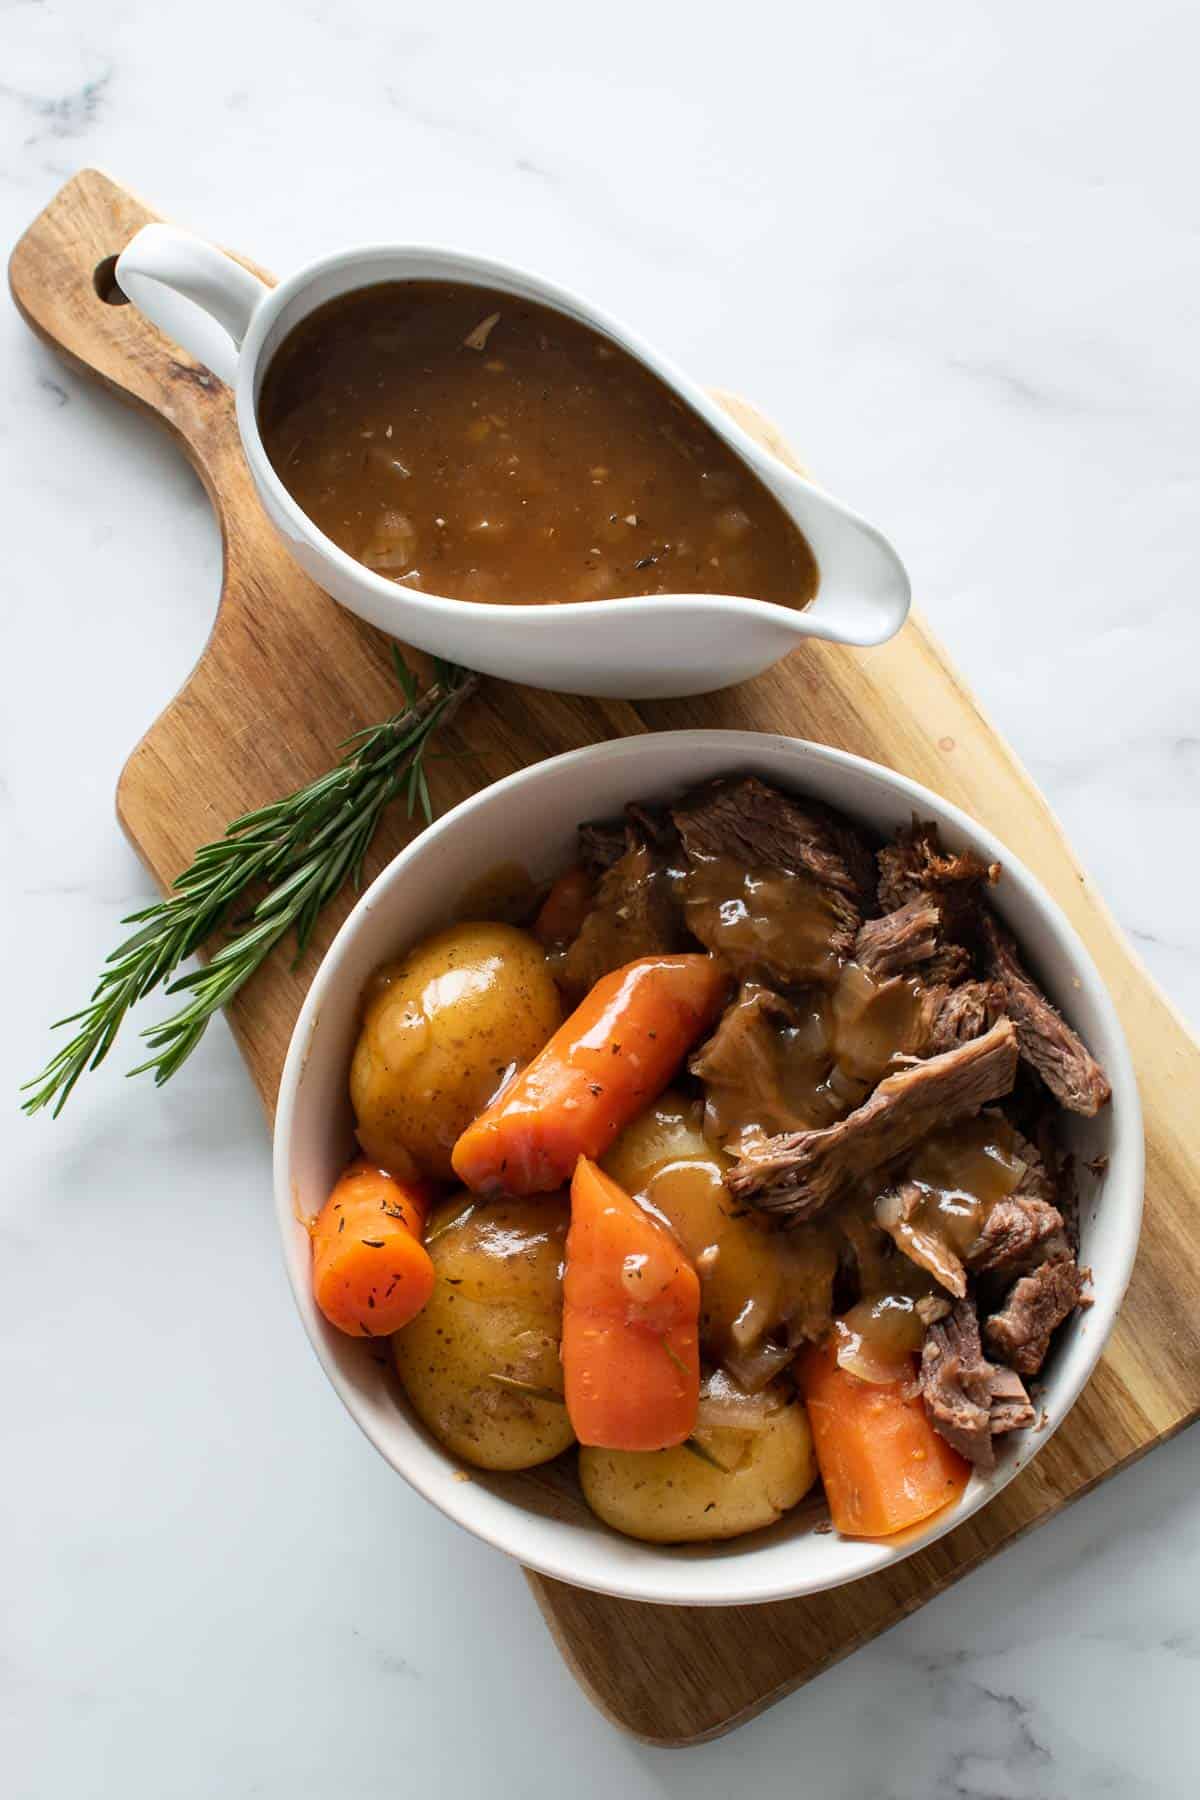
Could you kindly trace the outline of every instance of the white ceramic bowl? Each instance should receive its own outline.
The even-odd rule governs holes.
[[[705,730],[636,736],[550,759],[486,789],[425,831],[374,883],[345,923],[319,969],[295,1029],[284,1070],[275,1129],[275,1191],[283,1248],[296,1300],[317,1356],[355,1420],[394,1468],[442,1511],[481,1538],[547,1575],[602,1592],[644,1601],[697,1605],[763,1602],[830,1588],[888,1567],[962,1522],[994,1496],[1046,1443],[1085,1386],[1112,1327],[1134,1262],[1143,1203],[1142,1115],[1129,1052],[1112,1003],[1087,952],[1058,906],[995,838],[929,791],[870,762],[816,744],[759,734]],[[914,813],[938,820],[948,843],[1005,864],[994,902],[1018,938],[1029,963],[1106,1068],[1114,1100],[1097,1120],[1069,1120],[1069,1146],[1085,1159],[1107,1153],[1108,1169],[1083,1202],[1081,1261],[1093,1268],[1095,1305],[1071,1320],[1060,1336],[1044,1385],[1045,1427],[1006,1439],[993,1476],[974,1476],[960,1503],[897,1545],[815,1532],[813,1509],[802,1507],[768,1531],[715,1547],[657,1547],[622,1538],[597,1521],[561,1480],[462,1473],[411,1414],[372,1348],[329,1329],[312,1302],[309,1237],[295,1216],[317,1211],[353,1146],[346,1080],[364,984],[374,968],[444,921],[457,896],[490,867],[517,859],[539,878],[559,871],[573,859],[577,823],[618,813],[628,799],[660,800],[713,775],[744,771],[825,801],[887,835]]]

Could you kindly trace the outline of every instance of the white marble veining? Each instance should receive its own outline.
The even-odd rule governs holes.
[[[939,631],[1043,786],[1116,913],[1183,1012],[1200,1021],[1199,600],[1200,217],[1195,92],[1200,23],[1194,9],[1155,0],[1123,9],[931,0],[838,6],[463,5],[441,9],[365,0],[211,0],[201,9],[141,0],[0,0],[0,240],[11,242],[64,178],[87,161],[104,165],[179,220],[284,270],[321,249],[371,236],[445,239],[544,268],[642,328],[692,370],[766,405],[831,486],[889,527]],[[269,1216],[267,1135],[223,1027],[163,1095],[121,1080],[130,1046],[80,1089],[59,1123],[22,1121],[10,1097],[44,1055],[46,1022],[82,999],[122,916],[149,888],[113,823],[111,796],[122,757],[192,664],[209,627],[219,548],[200,487],[163,440],[61,366],[0,305],[0,512],[5,550],[0,836],[6,957],[0,1339],[4,1370],[0,1760],[13,1800],[458,1795],[708,1797],[785,1792],[845,1800],[1194,1795],[1200,1580],[1200,1439],[1186,1435],[736,1737],[695,1752],[654,1753],[611,1732],[572,1685],[516,1570],[439,1519],[395,1480],[353,1429],[308,1353],[288,1300]]]

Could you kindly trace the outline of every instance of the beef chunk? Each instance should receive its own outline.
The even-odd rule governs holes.
[[[943,1295],[924,1295],[916,1301],[915,1310],[922,1323],[927,1326],[934,1324],[949,1316],[953,1309],[951,1301]]]
[[[962,1299],[945,1320],[929,1326],[925,1335],[919,1376],[921,1395],[930,1421],[941,1436],[960,1454],[985,1471],[994,1467],[990,1409],[989,1365],[983,1358],[975,1306]]]
[[[1039,1147],[1006,1120],[1012,1133],[1012,1152],[1025,1165],[1016,1192],[1020,1196],[1051,1203],[1055,1202],[1057,1193],[1056,1178]],[[998,1109],[996,1117],[1006,1119],[1005,1111]]]
[[[1022,1375],[1037,1374],[1049,1349],[1052,1332],[1080,1305],[1083,1297],[1083,1275],[1072,1255],[1059,1260],[1043,1263],[1013,1284],[1003,1309],[987,1319],[984,1329],[990,1347]]]
[[[961,1260],[939,1232],[926,1223],[922,1216],[926,1190],[916,1181],[906,1181],[884,1191],[876,1203],[875,1215],[878,1223],[893,1239],[897,1246],[909,1259],[928,1271],[946,1289],[960,1299],[966,1294],[966,1274]]]
[[[1015,1271],[1064,1254],[1068,1250],[1063,1218],[1056,1207],[1042,1199],[1018,1192],[993,1206],[976,1242],[966,1252],[966,1265],[974,1272]]]
[[[938,1003],[931,1024],[928,1048],[930,1053],[941,1053],[980,1036],[999,1012],[994,989],[990,983],[972,980],[945,991],[938,988]]]
[[[933,1129],[972,1115],[1011,1089],[1017,1063],[1016,1037],[1011,1023],[1002,1019],[982,1037],[937,1057],[916,1062],[886,1078],[864,1103],[844,1119],[822,1130],[780,1134],[746,1146],[726,1181],[735,1198],[797,1222],[821,1212],[856,1181],[900,1160]]]
[[[768,868],[812,875],[820,884],[848,897],[862,913],[872,908],[875,886],[874,860],[865,839],[842,817],[818,803],[793,799],[753,777],[717,780],[684,799],[672,815],[689,859],[730,858],[752,868]]]
[[[851,952],[860,920],[856,905],[839,891],[822,885],[809,874],[769,870],[747,870],[737,863],[722,859],[690,864],[684,884],[686,928],[709,950],[721,956],[737,977],[782,986],[832,983]]]
[[[1001,1364],[991,1365],[990,1392],[991,1427],[993,1436],[1028,1427],[1034,1421],[1034,1409],[1020,1376],[1013,1370]]]
[[[664,854],[677,844],[677,836],[667,810],[631,802],[626,806],[623,818],[588,822],[579,826],[577,834],[579,860],[594,878],[598,878],[630,851],[644,844]]]
[[[931,986],[953,988],[965,981],[972,971],[973,959],[968,949],[960,943],[945,942],[940,944],[928,962],[921,967],[920,974],[922,979]]]
[[[1021,966],[1011,939],[989,915],[982,924],[989,971],[1001,994],[1004,1010],[1016,1025],[1021,1054],[1064,1108],[1092,1117],[1108,1102],[1112,1091],[1106,1076],[1086,1047]]]
[[[577,834],[579,860],[593,877],[598,877],[611,867],[631,848],[629,831],[623,820],[603,820],[585,823],[579,826]]]
[[[625,813],[628,826],[646,843],[665,853],[677,844],[677,833],[667,808],[652,807],[633,801],[626,804]]]
[[[796,1023],[797,1009],[770,989],[753,983],[745,983],[718,1023],[715,1032],[692,1058],[689,1071],[706,1086],[706,1125],[713,1135],[721,1137],[747,1117],[764,1133],[795,1129],[799,1120],[782,1089],[776,1051],[777,1027]]]
[[[682,940],[681,916],[672,893],[670,881],[652,849],[644,841],[630,848],[602,875],[593,904],[563,960],[561,973],[565,986],[580,993],[588,990],[601,976],[637,958],[677,951]]]
[[[914,815],[911,826],[878,852],[879,879],[878,902],[885,911],[893,911],[920,895],[934,898],[956,913],[962,900],[976,904],[984,883],[994,884],[1000,876],[1000,864],[987,865],[970,851],[951,853],[944,850],[935,821],[920,822]],[[952,926],[949,935],[958,936]]]
[[[854,960],[877,982],[908,974],[934,956],[939,944],[940,914],[936,905],[924,896],[918,896],[897,910],[866,921],[857,934],[853,950]]]
[[[920,1388],[926,1411],[937,1432],[955,1449],[985,1473],[994,1468],[994,1435],[1032,1424],[1035,1414],[1018,1376],[1012,1370],[993,1367],[983,1356],[976,1310],[972,1302],[962,1299],[944,1321],[932,1324],[927,1331],[921,1359]]]

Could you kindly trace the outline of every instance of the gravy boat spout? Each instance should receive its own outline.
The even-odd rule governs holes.
[[[682,696],[720,689],[758,674],[808,637],[861,647],[881,643],[901,628],[909,607],[909,581],[897,555],[880,533],[799,474],[742,427],[726,408],[628,329],[558,285],[510,265],[431,246],[380,244],[344,251],[310,264],[272,289],[217,249],[169,225],[144,226],[117,260],[117,282],[138,308],[233,385],[242,447],[263,508],[299,567],[336,600],[395,639],[479,671],[537,687],[600,697],[643,698]],[[621,346],[697,414],[761,480],[799,527],[817,559],[818,591],[806,609],[737,596],[672,594],[548,605],[502,605],[456,600],[392,581],[341,550],[299,506],[270,463],[260,430],[259,407],[266,372],[281,343],[298,324],[327,303],[375,284],[415,281],[456,283],[491,289],[556,310]]]

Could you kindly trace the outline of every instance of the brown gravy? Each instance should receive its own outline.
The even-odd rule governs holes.
[[[530,605],[677,593],[733,593],[803,608],[817,591],[818,571],[810,546],[773,496],[706,424],[631,356],[590,328],[548,308],[497,291],[454,283],[413,281],[372,286],[330,302],[299,324],[276,353],[264,381],[258,416],[268,457],[292,496],[327,537],[370,569],[408,587],[462,600]]]

